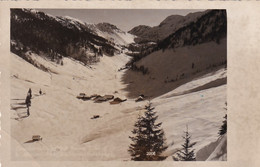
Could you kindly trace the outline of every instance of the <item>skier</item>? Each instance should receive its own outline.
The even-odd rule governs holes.
[[[42,92],[41,89],[40,89],[39,93],[41,96]]]

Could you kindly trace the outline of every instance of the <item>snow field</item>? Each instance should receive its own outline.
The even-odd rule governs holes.
[[[136,103],[133,99],[127,99],[127,101],[117,105],[111,105],[107,102],[101,103],[93,103],[93,101],[83,101],[76,98],[79,93],[85,93],[89,95],[97,93],[101,95],[112,94],[116,97],[126,98],[127,92],[122,90],[127,86],[122,83],[122,76],[125,71],[116,71],[120,68],[129,60],[129,57],[123,54],[112,57],[103,56],[98,64],[87,67],[82,65],[76,61],[64,57],[64,65],[60,66],[36,55],[32,55],[36,61],[55,72],[51,74],[46,72],[41,71],[14,54],[11,54],[12,65],[11,76],[11,106],[20,106],[16,103],[24,102],[28,89],[31,88],[33,96],[32,105],[30,108],[31,116],[19,119],[23,115],[25,115],[26,109],[11,109],[11,128],[12,135],[15,140],[13,146],[13,151],[21,154],[14,154],[14,159],[19,160],[31,159],[32,158],[39,160],[131,160],[127,150],[131,141],[128,137],[139,114],[145,111],[141,109],[148,103],[145,101]],[[195,146],[195,152],[218,138],[218,130],[222,123],[223,117],[225,113],[226,91],[226,85],[177,96],[172,95],[175,91],[180,92],[197,87],[214,80],[225,77],[225,70],[219,70],[218,72],[190,82],[162,96],[155,98],[152,102],[159,116],[158,121],[163,122],[162,126],[164,130],[169,147],[165,154],[170,155],[183,144],[182,136],[187,124],[193,141],[198,143]],[[41,135],[43,141],[28,143],[24,143],[31,140],[32,135]],[[89,119],[94,115],[99,115],[102,117],[97,119]],[[40,88],[46,94],[38,96]],[[167,160],[172,160],[170,156]]]

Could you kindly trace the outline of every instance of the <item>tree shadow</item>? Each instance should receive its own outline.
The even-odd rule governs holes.
[[[18,116],[18,118],[10,118],[16,120],[17,121],[21,121],[25,118],[30,117],[27,115],[23,115],[25,116]]]
[[[20,102],[22,103],[15,103],[13,104],[22,105],[26,105],[26,103],[24,102]]]
[[[12,119],[16,120],[17,121],[21,121],[25,118],[29,117],[29,115],[27,115],[27,111],[25,112],[18,113],[16,110],[17,114],[17,117],[11,118]]]
[[[16,111],[17,110],[22,109],[26,109],[28,107],[24,106],[19,106],[17,107],[11,107],[11,109]]]
[[[10,99],[13,100],[26,100],[24,99]]]

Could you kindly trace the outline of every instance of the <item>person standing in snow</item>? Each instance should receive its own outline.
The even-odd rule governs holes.
[[[31,106],[31,99],[29,95],[27,95],[25,103],[26,103],[27,108]]]
[[[32,92],[30,87],[29,90],[27,94],[28,97],[29,95],[31,99],[32,95]]]
[[[25,101],[27,108],[27,116],[29,116],[30,115],[29,108],[31,105],[31,98],[29,92],[26,98],[26,101]]]
[[[31,105],[31,103],[32,91],[30,87],[29,90],[27,94],[25,102],[27,107],[27,115],[29,116],[30,115],[29,108]]]
[[[41,96],[42,92],[41,89],[40,89],[39,93]]]

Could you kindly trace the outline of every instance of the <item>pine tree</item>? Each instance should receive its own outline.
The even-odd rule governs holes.
[[[187,130],[185,133],[184,131],[185,135],[184,137],[183,135],[183,139],[185,140],[184,144],[182,144],[182,149],[177,152],[177,157],[173,156],[173,160],[178,161],[196,161],[195,155],[194,153],[194,149],[191,148],[196,144],[196,142],[192,143],[190,143],[190,140],[191,136],[188,131],[188,127],[187,125]]]
[[[224,119],[223,123],[218,133],[220,135],[224,135],[227,131],[227,114],[223,117]],[[227,106],[227,103],[224,104]],[[224,109],[227,110],[227,108]]]
[[[220,129],[218,134],[220,135],[224,135],[227,131],[227,114],[223,117],[224,119],[223,123]]]
[[[139,116],[137,121],[134,126],[135,126],[134,130],[132,132],[134,136],[135,137],[129,137],[133,142],[133,144],[130,144],[128,152],[129,152],[132,158],[130,159],[137,161],[158,161],[163,160],[167,158],[166,156],[162,156],[161,153],[167,149],[167,146],[165,144],[166,138],[165,140],[164,131],[159,127],[163,124],[161,123],[157,123],[156,125],[155,121],[157,120],[158,116],[156,116],[156,112],[152,110],[154,110],[155,109],[151,107],[151,103],[149,102],[147,106],[145,106],[146,111],[144,116]]]

